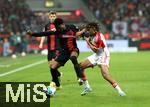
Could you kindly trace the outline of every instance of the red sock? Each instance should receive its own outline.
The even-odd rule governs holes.
[[[113,82],[115,83],[112,83],[112,85],[114,88],[118,85],[117,82]]]
[[[88,80],[87,79],[85,72],[83,70],[82,76],[82,80],[84,81]]]

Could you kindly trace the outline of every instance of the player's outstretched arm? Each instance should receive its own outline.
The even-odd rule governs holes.
[[[45,42],[45,37],[41,37],[40,43],[39,46],[40,49],[43,48],[44,40]]]
[[[81,37],[82,35],[86,30],[85,28],[80,31],[76,32],[76,36],[77,36]]]
[[[57,32],[53,31],[47,31],[49,32],[44,32],[32,33],[29,35],[36,37],[40,37],[52,35],[57,34]]]

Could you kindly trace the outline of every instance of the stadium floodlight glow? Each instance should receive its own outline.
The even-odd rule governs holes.
[[[81,16],[81,10],[77,9],[76,11],[75,9],[75,15],[77,16]]]
[[[49,8],[50,7],[54,7],[54,2],[50,0],[46,0],[45,3],[45,7]]]

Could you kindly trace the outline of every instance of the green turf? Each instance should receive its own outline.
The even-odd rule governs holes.
[[[63,72],[62,83],[62,89],[58,91],[57,91],[56,95],[52,98],[51,99],[51,107],[149,107],[150,105],[150,91],[149,93],[150,85],[150,52],[140,52],[136,53],[115,53],[111,54],[110,71],[110,72],[114,78],[118,81],[120,85],[126,93],[128,95],[125,97],[120,97],[111,86],[102,77],[100,73],[100,71],[98,67],[87,69],[86,71],[88,78],[93,90],[94,91],[85,96],[80,96],[80,92],[82,91],[82,86],[78,86],[73,68],[73,67],[70,61],[63,67],[59,70]],[[39,81],[41,82],[46,81],[50,81],[50,76],[48,67],[46,62],[44,63],[24,70],[13,74],[2,77],[0,77],[0,81],[3,82],[5,81],[10,82],[10,81],[17,82],[32,82]],[[0,74],[11,71],[12,70],[22,66],[46,59],[46,56],[36,55],[31,55],[24,57],[20,57],[16,59],[6,58],[0,58],[0,64],[10,64],[15,63],[9,67],[0,67]],[[87,56],[91,54],[92,53],[81,53],[79,59],[80,61],[86,57]]]

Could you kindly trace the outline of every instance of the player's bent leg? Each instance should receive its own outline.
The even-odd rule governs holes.
[[[52,61],[51,59],[48,63],[51,70],[52,63],[54,60],[53,58]],[[57,76],[60,77],[61,75],[61,74],[57,69]]]
[[[79,55],[80,54],[76,51],[72,51],[71,54],[71,56],[75,56],[78,57]]]
[[[80,62],[80,67],[82,71],[82,80],[85,80],[83,81],[84,89],[81,93],[81,95],[85,95],[90,92],[92,91],[92,90],[89,84],[85,74],[84,69],[94,66],[93,65],[88,59],[83,60],[85,61]]]
[[[86,81],[87,80],[86,73],[85,75],[85,70],[83,70],[91,66],[92,65],[88,59],[84,59],[86,60],[81,61],[79,65],[81,70],[82,75],[82,79],[79,79],[78,81],[79,83],[83,81],[81,80]]]
[[[52,60],[51,62],[50,60],[49,67],[53,69],[57,69],[62,65],[60,63],[54,60]]]
[[[82,61],[81,61],[79,65],[80,65],[81,70],[83,70],[87,68],[95,66],[87,59],[86,59]]]
[[[85,80],[87,79],[85,73],[85,69],[91,67],[95,66],[87,59],[84,60],[79,63],[81,64],[79,64],[82,71],[82,79]]]
[[[51,69],[52,79],[52,81],[57,85],[55,86],[60,87],[60,83],[58,77],[57,70],[60,66],[60,64],[56,61],[51,61],[50,65],[49,65]]]
[[[106,80],[111,84],[117,83],[116,82],[111,76],[109,73],[108,66],[106,65],[102,65],[100,66],[101,70],[101,73],[104,79]]]
[[[62,72],[59,72],[58,69],[55,69],[56,74],[60,83],[61,83]],[[52,78],[52,81],[54,81],[54,79],[52,75],[53,75],[53,72],[51,71],[53,71],[51,67],[52,66],[52,62],[55,60],[53,59],[48,62],[49,64],[51,74]]]
[[[78,56],[78,52],[74,51],[72,52],[71,53],[70,60],[71,60],[74,66],[75,71],[77,76],[77,78],[82,78],[82,73],[80,72],[82,72],[79,65],[77,58]]]
[[[116,89],[120,96],[125,96],[126,95],[119,86],[117,82],[115,82],[117,81],[113,79],[109,72],[108,66],[106,65],[102,65],[100,66],[102,75],[105,80],[106,80]]]

